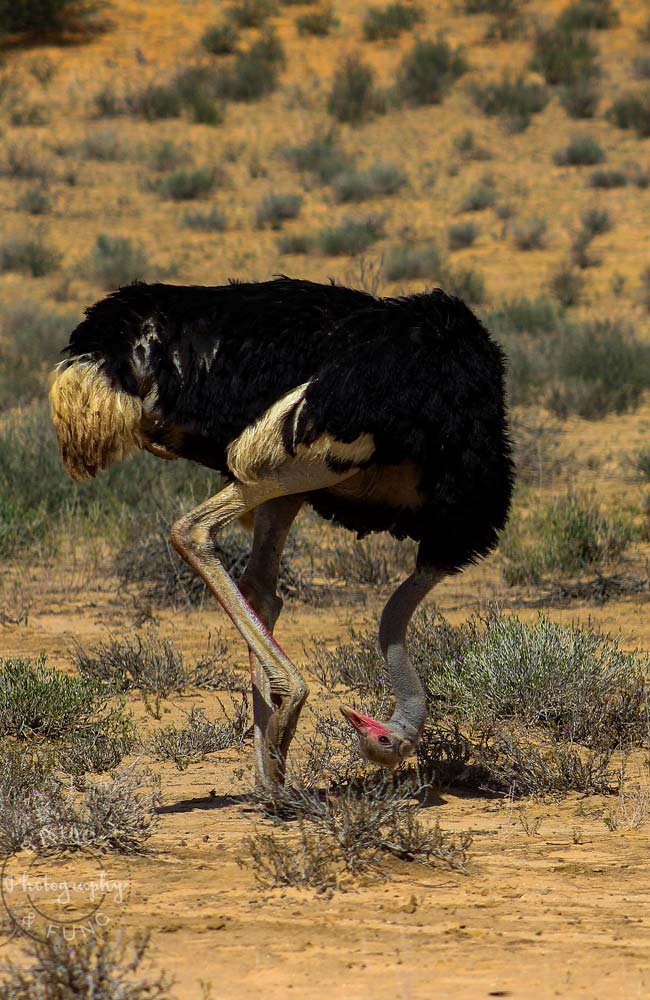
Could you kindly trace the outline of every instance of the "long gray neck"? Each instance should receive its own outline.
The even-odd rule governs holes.
[[[407,653],[406,644],[406,632],[412,616],[419,604],[444,574],[430,570],[417,569],[398,588],[388,600],[381,617],[379,631],[379,643],[386,662],[395,698],[395,707],[388,725],[402,729],[409,738],[417,738],[421,735],[427,715],[426,697],[423,687]]]

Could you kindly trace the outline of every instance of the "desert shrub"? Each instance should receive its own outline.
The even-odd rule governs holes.
[[[650,79],[650,56],[646,55],[635,57],[633,64],[633,71],[635,78],[644,80]]]
[[[454,149],[463,160],[470,161],[479,161],[488,160],[492,158],[491,152],[477,141],[472,129],[466,129],[454,137]]]
[[[41,104],[32,103],[12,108],[10,116],[10,121],[12,125],[18,127],[25,126],[36,127],[48,124],[50,117],[47,108]]]
[[[19,197],[15,206],[20,210],[26,212],[31,215],[42,215],[47,214],[51,211],[52,203],[46,187],[42,183],[26,189]]]
[[[24,34],[30,38],[41,40],[86,33],[99,25],[96,15],[106,4],[101,0],[28,0],[19,4],[3,3],[0,9],[0,37],[5,35]]]
[[[238,101],[255,101],[272,92],[277,86],[280,72],[285,63],[284,49],[280,40],[274,32],[268,31],[245,51],[238,53],[232,67],[221,71],[216,84],[219,97]]]
[[[15,179],[36,180],[47,181],[50,171],[50,167],[44,158],[41,150],[32,143],[9,143],[5,146],[0,163],[0,175]]]
[[[329,181],[342,172],[352,170],[354,166],[354,158],[339,145],[337,133],[333,130],[318,134],[301,146],[291,146],[286,149],[283,154],[290,164],[299,170],[313,173],[323,181]]]
[[[401,168],[392,162],[379,162],[374,164],[365,171],[344,171],[333,178],[332,185],[334,200],[339,203],[359,202],[375,197],[384,197],[393,195],[399,192],[407,182],[407,177]]]
[[[435,41],[423,39],[417,40],[411,50],[403,57],[398,70],[396,85],[396,96],[404,103],[416,105],[427,105],[441,102],[455,81],[467,71],[468,64],[460,48],[452,48],[442,34]]]
[[[133,243],[128,237],[110,236],[106,234],[99,234],[96,238],[89,265],[92,275],[105,289],[113,289],[132,282],[143,277],[148,265],[147,254],[141,245]]]
[[[95,160],[107,162],[116,162],[125,158],[126,152],[118,134],[111,128],[104,128],[87,134],[79,149],[81,156]]]
[[[512,236],[515,246],[522,251],[528,251],[536,249],[540,249],[545,245],[547,225],[545,219],[538,217],[530,217],[528,218],[519,220],[512,225]]]
[[[149,82],[139,90],[131,92],[127,98],[127,105],[131,113],[139,115],[149,121],[154,121],[179,117],[183,108],[183,102],[180,94],[173,83],[167,84]]]
[[[231,54],[237,51],[239,40],[239,33],[235,25],[228,21],[221,23],[215,24],[206,29],[201,37],[200,42],[204,49],[212,54],[218,55]]]
[[[92,101],[95,117],[100,118],[109,118],[116,117],[124,113],[125,109],[125,102],[122,96],[118,94],[112,84],[108,83],[103,85],[100,90],[93,95]]]
[[[545,77],[547,83],[553,85],[561,84],[568,85],[573,84],[577,81],[591,78],[598,75],[598,49],[586,32],[569,30],[557,24],[549,28],[537,30],[531,66]]]
[[[299,215],[302,204],[302,195],[295,193],[277,193],[264,196],[257,207],[255,215],[255,224],[258,229],[269,227],[276,230],[280,229],[285,221],[294,219]]]
[[[479,305],[484,302],[486,295],[485,284],[482,275],[475,269],[471,267],[448,267],[443,271],[442,282],[447,292],[473,305]]]
[[[407,541],[399,541],[387,535],[371,535],[367,539],[357,540],[346,533],[344,537],[337,541],[322,561],[322,569],[328,576],[344,580],[348,583],[379,585],[385,585],[411,571],[415,561],[416,553],[414,543]]]
[[[64,933],[47,935],[43,940],[36,938],[26,938],[26,956],[33,963],[27,967],[23,958],[20,964],[8,960],[0,970],[0,1000],[9,1000],[20,996],[22,1000],[63,1000],[66,994],[70,997],[91,997],[95,1000],[169,1000],[171,983],[164,973],[155,978],[141,975],[139,968],[144,958],[148,944],[147,937],[137,938],[129,948],[122,936],[114,940],[106,934],[78,935],[73,948]]]
[[[590,174],[588,182],[591,187],[605,189],[611,189],[626,186],[628,182],[627,174],[623,170],[612,168],[604,168],[595,170]]]
[[[588,166],[600,163],[605,159],[605,154],[597,140],[587,135],[574,135],[566,146],[556,152],[553,157],[556,164],[566,166]]]
[[[179,727],[172,725],[163,728],[154,733],[150,741],[150,750],[156,760],[172,760],[180,770],[185,770],[190,763],[203,759],[206,754],[232,748],[241,749],[249,724],[246,702],[242,700],[236,709],[233,716],[224,722],[209,721],[201,708],[194,706],[187,715],[187,722],[185,726]]]
[[[650,88],[640,91],[630,91],[623,94],[613,102],[607,113],[607,118],[621,129],[634,129],[641,138],[650,137]]]
[[[228,225],[225,213],[218,206],[213,206],[209,211],[205,212],[198,210],[189,210],[185,212],[182,218],[182,225],[187,228],[203,232],[221,232],[226,230]]]
[[[392,246],[387,250],[384,267],[386,279],[390,281],[398,281],[418,279],[426,279],[435,284],[442,270],[442,258],[438,246],[432,242],[423,243],[407,243]]]
[[[275,833],[257,833],[244,839],[243,844],[244,853],[239,860],[242,867],[252,867],[256,881],[265,887],[290,886],[306,886],[322,891],[335,888],[337,879],[336,866],[331,845],[318,833],[309,831],[304,824],[300,824],[298,839]]]
[[[560,14],[557,21],[558,27],[566,31],[601,30],[609,28],[618,24],[620,20],[619,13],[613,5],[610,0],[573,0]]]
[[[319,37],[323,37],[329,34],[329,32],[338,26],[339,20],[335,15],[332,7],[325,7],[320,10],[306,13],[296,18],[296,26],[300,35],[313,35]]]
[[[148,157],[148,162],[152,169],[160,173],[178,169],[185,166],[191,162],[192,158],[191,154],[185,146],[180,146],[169,140],[162,140],[155,144]]]
[[[0,272],[16,271],[36,278],[45,276],[58,269],[63,256],[47,241],[44,232],[40,231],[33,236],[21,236],[5,237],[0,244]]]
[[[423,20],[423,11],[418,5],[393,2],[381,7],[372,7],[367,10],[363,18],[362,27],[364,36],[367,41],[376,41],[397,38],[403,31],[408,31]]]
[[[523,75],[515,77],[506,72],[499,82],[484,84],[474,89],[474,98],[478,107],[487,115],[501,117],[510,132],[521,132],[527,127],[533,115],[540,112],[548,104],[549,96],[545,87],[539,84],[526,81]]]
[[[279,237],[275,244],[280,254],[307,254],[311,252],[315,244],[314,238],[308,234],[291,233]]]
[[[3,338],[3,349],[0,361],[0,410],[23,404],[44,393],[49,368],[57,359],[68,332],[75,324],[76,316],[43,309],[36,305],[18,302],[15,306],[9,307],[4,311],[0,328]]]
[[[229,16],[233,23],[241,28],[248,28],[261,27],[269,17],[277,12],[277,3],[272,0],[240,0],[239,4],[230,9]]]
[[[549,288],[552,294],[563,307],[568,308],[579,303],[584,286],[584,278],[577,269],[564,265],[553,272],[549,279]]]
[[[447,228],[448,243],[450,250],[458,250],[472,246],[476,239],[480,231],[479,227],[474,222],[468,221],[453,224]]]
[[[335,74],[327,102],[327,110],[337,121],[349,123],[358,123],[385,109],[385,101],[375,90],[373,70],[354,55],[349,55],[343,61]]]
[[[319,247],[324,254],[333,256],[352,255],[362,253],[384,236],[384,218],[379,216],[368,216],[364,218],[344,217],[338,225],[323,228],[319,235]]]
[[[616,560],[630,543],[632,534],[629,524],[603,513],[593,497],[570,493],[537,507],[528,517],[514,515],[502,536],[500,546],[504,576],[509,584],[538,583],[542,577],[552,574],[573,574]]]
[[[493,206],[497,200],[498,196],[493,179],[489,176],[482,179],[479,183],[473,185],[466,191],[461,200],[459,207],[459,211],[464,212],[474,212],[481,211]]]
[[[583,230],[591,237],[610,231],[613,226],[610,214],[607,209],[598,207],[593,207],[587,209],[582,212],[580,217]]]
[[[163,176],[155,182],[154,187],[162,196],[176,201],[191,200],[203,197],[211,192],[222,176],[215,167],[205,167],[191,169],[182,169]]]
[[[650,384],[650,348],[638,339],[632,330],[622,321],[602,320],[565,328],[554,343],[551,354],[551,372],[554,379],[547,401],[549,408],[559,416],[564,417],[569,413],[576,413],[586,419],[600,419],[608,412],[623,412],[638,405],[644,391]]]
[[[576,119],[586,119],[594,117],[598,109],[600,99],[598,91],[593,80],[586,78],[581,78],[565,85],[560,88],[559,95],[562,106],[570,117]]]
[[[552,334],[558,327],[560,320],[559,310],[554,302],[547,297],[541,295],[534,299],[530,299],[524,296],[505,301],[486,316],[486,323],[497,337],[512,334],[527,334],[533,336]]]

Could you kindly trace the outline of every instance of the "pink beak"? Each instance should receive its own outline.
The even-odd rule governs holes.
[[[345,706],[340,706],[340,710],[343,715],[359,733],[366,733],[372,736],[377,737],[382,735],[390,737],[390,733],[384,724],[349,707]]]

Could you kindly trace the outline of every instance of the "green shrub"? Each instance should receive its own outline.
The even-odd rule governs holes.
[[[530,299],[524,296],[503,302],[499,307],[488,314],[486,322],[490,330],[498,337],[503,335],[524,334],[531,336],[536,336],[552,334],[557,330],[560,320],[559,310],[554,302],[546,297],[541,295],[534,299]]]
[[[643,55],[635,58],[633,65],[633,71],[635,78],[643,80],[650,79],[650,55]]]
[[[472,221],[466,221],[453,224],[447,228],[448,242],[450,250],[458,250],[472,246],[476,239],[480,231],[479,227]]]
[[[533,69],[542,73],[547,83],[553,85],[562,84],[569,85],[598,75],[598,48],[590,39],[588,33],[576,31],[568,31],[558,25],[538,31],[535,38],[533,59],[531,65]]]
[[[586,119],[594,117],[598,109],[600,98],[599,94],[593,81],[589,79],[579,79],[561,87],[559,94],[561,103],[568,115],[575,119]]]
[[[0,328],[2,334],[3,348],[0,358],[0,410],[27,403],[36,397],[44,395],[49,369],[58,358],[67,333],[76,323],[77,317],[43,309],[30,301],[17,301],[16,305],[5,308]]]
[[[296,18],[296,26],[300,35],[313,35],[319,37],[327,36],[331,30],[336,28],[340,24],[339,20],[335,15],[332,7],[326,7],[321,10],[307,13]]]
[[[164,172],[177,169],[188,164],[192,159],[192,155],[185,146],[180,146],[169,140],[161,140],[152,149],[148,159],[150,165],[156,172]]]
[[[412,49],[403,57],[398,70],[396,86],[396,92],[398,99],[407,104],[418,105],[427,105],[440,103],[456,80],[468,70],[468,64],[460,48],[452,48],[441,34],[435,41],[422,39],[416,41]]]
[[[464,160],[471,161],[480,161],[492,159],[492,153],[476,141],[475,135],[471,129],[466,129],[454,137],[454,147],[459,156]]]
[[[256,228],[261,229],[268,227],[279,230],[285,221],[293,219],[299,215],[302,204],[302,195],[294,193],[285,193],[283,194],[270,194],[263,197],[256,210],[255,219]]]
[[[584,286],[584,279],[580,272],[569,266],[561,265],[551,276],[549,280],[549,287],[551,292],[561,305],[566,308],[573,306],[579,303]]]
[[[99,234],[96,238],[95,245],[91,255],[90,268],[94,278],[106,289],[113,289],[143,278],[148,265],[146,252],[142,246],[134,243],[127,237],[113,237],[106,234]]]
[[[239,5],[232,8],[229,12],[229,16],[235,25],[241,28],[250,28],[261,27],[269,17],[277,12],[277,3],[272,0],[240,0]]]
[[[105,162],[116,162],[125,158],[125,151],[118,135],[113,128],[102,128],[86,135],[78,150],[82,157]]]
[[[240,704],[233,718],[221,723],[209,721],[201,708],[194,706],[187,715],[187,724],[182,727],[171,725],[158,730],[152,737],[150,745],[153,756],[158,760],[172,760],[181,771],[186,769],[190,763],[204,759],[206,754],[228,749],[241,749],[249,723],[245,701]]]
[[[232,68],[222,70],[217,78],[216,85],[218,96],[226,99],[245,102],[258,100],[276,89],[280,73],[285,63],[284,49],[279,38],[274,32],[269,30],[251,45],[249,49],[237,55]]]
[[[473,212],[482,211],[492,206],[496,203],[498,196],[492,177],[485,177],[478,183],[473,185],[467,190],[462,199],[459,206],[459,211],[464,212]]]
[[[35,127],[43,126],[49,123],[50,117],[49,113],[46,107],[41,104],[32,103],[13,108],[10,115],[10,121],[13,126],[18,127],[24,126]]]
[[[629,524],[616,517],[604,515],[594,497],[569,493],[538,506],[529,516],[514,514],[501,538],[500,551],[505,579],[510,585],[524,583],[537,584],[543,576],[555,574],[575,574],[618,559],[632,540],[632,531]]]
[[[634,129],[641,138],[650,137],[650,89],[640,91],[623,93],[611,106],[607,113],[607,118],[617,126],[624,129]]]
[[[478,305],[484,302],[486,295],[483,277],[478,271],[470,267],[461,267],[451,268],[447,267],[443,273],[442,283],[447,292],[473,305]]]
[[[17,201],[16,206],[19,210],[26,212],[31,215],[42,215],[47,214],[51,211],[52,205],[47,189],[44,185],[40,184],[29,188],[24,191]]]
[[[423,10],[417,5],[398,2],[392,2],[383,7],[373,7],[368,9],[363,18],[362,25],[364,36],[367,41],[376,41],[397,38],[403,31],[408,31],[423,20]]]
[[[566,31],[603,30],[617,25],[620,20],[619,13],[613,6],[610,0],[574,0],[560,14],[557,23],[559,28]]]
[[[0,272],[16,271],[35,277],[42,277],[58,269],[63,256],[52,246],[47,241],[42,231],[32,237],[28,236],[21,236],[7,237],[0,243]]]
[[[617,169],[609,169],[605,168],[592,171],[588,180],[589,185],[594,188],[611,189],[626,186],[628,181],[627,175],[623,170]]]
[[[100,25],[95,15],[106,5],[102,0],[23,0],[19,4],[3,3],[0,7],[0,35],[26,34],[32,39],[44,40],[57,37],[84,34]]]
[[[205,49],[212,54],[219,55],[235,53],[239,42],[239,34],[233,23],[225,22],[220,24],[216,24],[206,29],[201,37],[200,42]]]
[[[384,236],[384,218],[377,216],[369,216],[364,218],[345,217],[338,225],[323,228],[319,235],[319,246],[322,253],[332,256],[353,255],[362,253]]]
[[[183,106],[182,98],[174,84],[164,84],[149,82],[139,90],[130,93],[127,98],[127,105],[131,113],[140,115],[148,121],[175,118],[180,116]]]
[[[477,86],[474,90],[474,98],[477,105],[485,114],[503,118],[509,131],[514,132],[521,132],[529,125],[532,115],[541,112],[548,102],[549,97],[545,87],[539,84],[526,82],[524,75],[514,77],[506,71],[500,81]]]
[[[442,268],[442,260],[440,251],[436,244],[429,242],[419,244],[407,243],[390,247],[386,254],[384,269],[387,281],[399,281],[419,279],[425,279],[435,284],[439,280]]]
[[[583,211],[580,217],[583,229],[591,238],[606,232],[612,229],[613,225],[609,211],[606,209],[597,207],[593,207]]]
[[[314,238],[307,234],[290,233],[282,236],[276,241],[276,245],[280,254],[306,254],[310,253],[314,246]]]
[[[334,177],[332,181],[332,187],[334,199],[337,203],[360,202],[375,197],[382,197],[391,196],[399,192],[407,182],[406,176],[400,167],[393,163],[387,162],[377,162],[365,171],[344,171]]]
[[[155,182],[154,187],[162,196],[177,201],[192,200],[203,197],[211,192],[222,175],[215,167],[202,167],[176,171],[161,178]]]
[[[553,158],[556,165],[569,166],[587,166],[601,163],[605,158],[605,154],[597,140],[587,135],[574,135],[566,146],[555,153]]]
[[[541,249],[545,245],[547,225],[544,219],[537,217],[530,217],[530,218],[519,220],[512,226],[512,233],[513,241],[518,249],[522,251],[528,251],[536,249]]]
[[[0,175],[16,179],[37,180],[47,181],[49,172],[48,164],[44,161],[41,151],[31,143],[20,144],[16,143],[10,143],[5,148],[3,156],[0,162]]]
[[[203,232],[221,232],[227,230],[227,220],[224,212],[215,205],[207,213],[200,210],[189,210],[184,213],[182,220],[182,225],[187,228]]]
[[[373,70],[354,55],[349,55],[344,60],[336,72],[327,102],[327,110],[337,121],[349,123],[358,123],[385,109],[385,105],[375,90]]]
[[[354,166],[354,158],[339,145],[337,133],[333,130],[318,134],[301,146],[289,146],[282,155],[297,169],[314,173],[323,181],[329,181],[337,175],[343,172],[352,170]]]

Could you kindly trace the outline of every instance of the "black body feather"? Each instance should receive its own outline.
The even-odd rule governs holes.
[[[339,496],[330,490],[311,493],[306,498],[320,514],[362,534],[378,529],[421,540],[419,561],[451,572],[493,549],[507,515],[512,490],[513,472],[504,406],[504,357],[479,321],[463,302],[438,290],[402,298],[378,299],[362,291],[281,277],[273,281],[212,287],[137,284],[122,288],[89,309],[84,320],[72,334],[67,350],[72,357],[89,354],[101,359],[103,369],[118,387],[142,398],[156,391],[155,418],[147,432],[151,440],[177,454],[228,474],[227,446],[285,394],[309,381],[304,404],[286,429],[285,444],[288,452],[327,433],[339,441],[352,442],[363,434],[373,434],[376,449],[367,465],[391,467],[408,459],[418,465],[424,504],[419,510]]]

